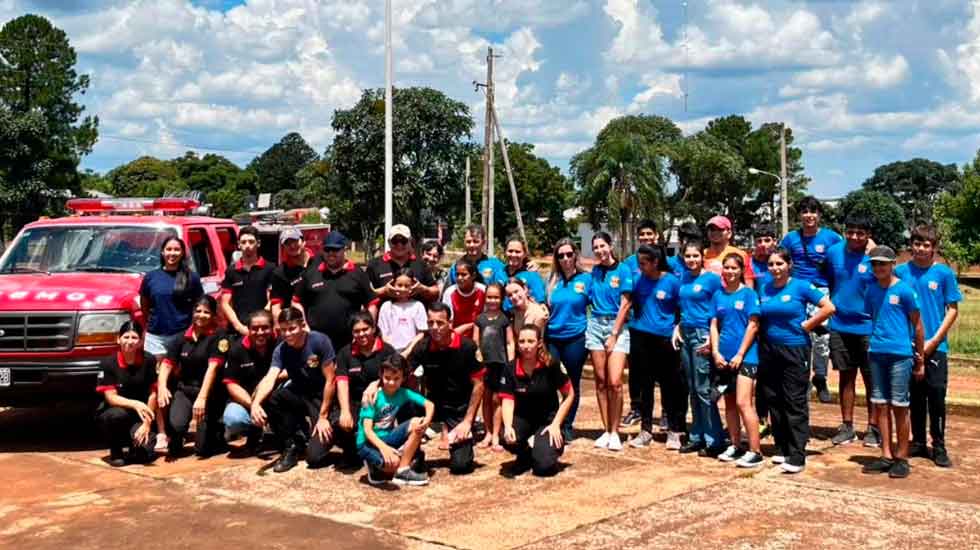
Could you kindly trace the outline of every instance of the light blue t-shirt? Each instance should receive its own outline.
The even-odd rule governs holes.
[[[867,286],[875,283],[870,260],[863,250],[856,252],[848,250],[846,240],[832,246],[827,253],[830,293],[831,300],[835,306],[836,311],[829,324],[830,330],[841,333],[866,336],[871,334],[871,318],[864,306],[864,291]]]
[[[954,273],[946,264],[936,263],[925,269],[916,266],[912,261],[904,264],[897,266],[894,272],[895,276],[912,285],[918,296],[926,341],[936,334],[945,316],[947,305],[955,303],[959,303],[963,298]],[[948,344],[945,337],[937,348],[938,352],[948,353]]]
[[[722,282],[720,276],[711,272],[703,271],[696,277],[692,277],[689,272],[683,280],[679,293],[679,304],[681,315],[680,326],[688,328],[708,328],[713,314],[712,308],[713,304],[712,300],[715,293],[722,288]]]
[[[776,287],[774,281],[765,285],[759,290],[761,330],[767,343],[775,345],[792,346],[803,346],[809,344],[809,337],[801,325],[807,318],[805,309],[808,304],[818,304],[825,295],[811,283],[791,277],[783,287]]]
[[[726,360],[730,360],[739,352],[750,318],[760,316],[760,307],[757,293],[749,287],[743,286],[734,292],[730,293],[723,289],[715,293],[713,299],[714,316],[717,320],[719,328],[719,351]],[[743,363],[758,364],[757,344],[754,340],[743,358]]]
[[[828,287],[826,269],[820,269],[826,258],[826,254],[830,247],[844,239],[841,235],[832,230],[824,228],[819,228],[816,235],[805,237],[800,230],[793,230],[786,234],[780,245],[790,251],[793,263],[792,277],[806,281],[811,282],[818,287]]]
[[[633,276],[629,267],[625,263],[618,262],[612,266],[595,265],[591,273],[590,299],[592,315],[609,317],[617,315],[620,306],[622,293],[631,293]]]
[[[587,310],[590,300],[591,273],[578,273],[566,281],[560,276],[551,291],[548,302],[550,314],[547,327],[548,336],[562,339],[575,337],[585,332],[587,324]]]
[[[633,315],[629,325],[632,329],[664,337],[672,337],[676,321],[680,283],[679,279],[671,273],[663,272],[658,279],[652,279],[642,275],[634,283],[632,294],[632,305]]]
[[[476,262],[477,278],[477,282],[481,282],[486,285],[496,283],[504,285],[507,281],[506,268],[505,264],[497,258],[484,255]],[[448,277],[450,285],[456,284],[456,264],[454,263],[450,268]]]
[[[908,315],[920,309],[915,290],[909,284],[900,280],[888,288],[884,288],[876,281],[867,288],[865,294],[865,306],[872,318],[873,325],[868,352],[913,357],[913,346],[914,330]]]
[[[356,439],[356,444],[359,448],[368,443],[365,435],[364,420],[369,419],[373,420],[372,429],[379,438],[383,438],[397,427],[397,415],[402,406],[408,403],[413,403],[420,406],[424,406],[426,399],[415,391],[401,386],[391,397],[383,391],[378,391],[373,404],[363,403],[361,408]]]

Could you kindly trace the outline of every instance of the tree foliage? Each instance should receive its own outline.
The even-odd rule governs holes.
[[[305,140],[301,135],[295,132],[291,132],[285,136],[277,143],[253,160],[247,167],[257,176],[256,190],[261,193],[276,193],[282,190],[297,188],[296,175],[304,166],[318,159],[316,152]]]
[[[980,150],[975,159],[964,167],[961,183],[955,191],[946,191],[940,197],[936,206],[936,217],[943,240],[942,254],[957,264],[960,269],[980,263]]]
[[[910,223],[929,222],[933,220],[933,207],[937,199],[943,192],[956,190],[960,181],[960,172],[955,164],[944,165],[937,162],[921,158],[917,158],[906,161],[895,162],[878,167],[872,176],[862,183],[862,187],[891,195],[903,209],[906,218]]]
[[[842,226],[849,215],[856,214],[866,217],[871,223],[872,238],[879,244],[883,244],[898,249],[907,241],[906,233],[907,225],[902,208],[889,194],[867,189],[859,189],[847,194],[838,206],[839,221]]]

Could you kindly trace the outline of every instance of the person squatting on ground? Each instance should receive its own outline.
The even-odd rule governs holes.
[[[770,412],[773,434],[778,454],[772,457],[772,462],[780,465],[785,473],[799,473],[805,468],[807,443],[810,431],[808,394],[810,349],[809,333],[834,313],[835,309],[829,297],[808,282],[789,276],[794,265],[789,250],[778,248],[770,257],[768,266],[772,279],[759,290],[760,304],[760,337],[758,381],[763,390]],[[807,306],[812,304],[818,307],[813,316],[807,318]]]
[[[251,412],[259,383],[264,379],[271,365],[273,353],[279,342],[275,339],[273,318],[269,310],[259,309],[246,318],[247,333],[244,338],[233,343],[228,353],[222,379],[229,398],[223,413],[224,435],[227,443],[246,435],[246,451],[253,453],[258,451],[262,441],[263,429],[253,422]],[[281,374],[280,381],[285,378]]]
[[[758,362],[758,354],[756,338],[758,332],[759,302],[757,292],[745,285],[743,278],[745,261],[743,255],[730,254],[723,259],[722,270],[723,288],[714,294],[710,332],[712,353],[716,369],[723,374],[728,384],[724,396],[727,428],[731,445],[718,457],[720,461],[735,462],[737,466],[747,468],[759,467],[763,462],[760,444],[759,421],[754,403]],[[740,424],[744,425],[750,451],[744,452],[740,445]]]
[[[483,399],[483,417],[487,433],[480,446],[497,451],[504,450],[500,443],[501,417],[498,391],[499,381],[503,370],[507,363],[513,360],[515,353],[515,338],[510,326],[510,322],[502,308],[504,297],[504,287],[496,282],[487,286],[485,297],[486,301],[484,311],[476,318],[474,330],[474,340],[478,345],[477,357],[486,371],[485,379],[486,389]]]
[[[921,380],[926,374],[923,360],[924,334],[917,295],[912,286],[893,275],[897,254],[888,246],[877,246],[869,254],[875,281],[868,286],[864,294],[865,309],[871,314],[872,328],[869,344],[869,360],[872,378],[870,397],[874,410],[875,419],[881,433],[881,457],[865,465],[863,471],[867,473],[882,473],[887,471],[892,478],[906,478],[909,474],[908,454],[909,442],[909,384],[912,376]],[[896,445],[892,445],[892,426],[894,426]]]
[[[518,356],[506,366],[500,374],[499,387],[503,419],[504,447],[516,456],[515,470],[520,473],[530,468],[535,475],[546,476],[555,474],[558,469],[558,459],[563,454],[565,443],[562,434],[561,424],[572,405],[574,391],[569,378],[559,362],[550,355],[545,348],[540,329],[530,325],[523,328],[518,334]]]
[[[102,360],[96,391],[102,394],[104,399],[95,415],[105,439],[109,445],[110,453],[107,463],[115,467],[122,466],[128,463],[150,463],[156,456],[154,448],[155,442],[154,419],[157,406],[157,379],[154,356],[143,349],[143,328],[137,321],[127,321],[119,328],[117,342],[120,350],[115,354]]]
[[[627,265],[618,261],[612,249],[612,238],[608,233],[600,231],[592,237],[592,250],[597,261],[592,270],[589,296],[591,305],[586,334],[586,346],[591,356],[595,378],[596,393],[603,433],[594,443],[595,447],[618,451],[623,449],[618,430],[623,406],[622,379],[629,349],[629,332],[623,330],[630,309],[629,294],[632,288],[632,274]]]

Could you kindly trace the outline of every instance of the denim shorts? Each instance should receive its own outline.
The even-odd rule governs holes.
[[[599,316],[589,316],[586,334],[586,349],[590,351],[600,351],[605,349],[606,341],[611,334],[615,324],[615,317]],[[613,350],[614,352],[629,353],[629,332],[624,323]]]
[[[911,375],[914,365],[914,360],[910,357],[890,354],[870,353],[869,359],[872,381],[870,401],[875,404],[889,404],[896,407],[908,407],[910,403],[910,383]]]
[[[144,350],[151,355],[157,356],[166,355],[171,347],[182,338],[184,332],[180,332],[170,335],[158,335],[147,332],[144,338]]]
[[[403,422],[386,435],[380,437],[381,441],[396,450],[403,446],[408,439],[410,434],[410,422]],[[373,466],[380,467],[384,465],[384,458],[380,451],[373,445],[369,442],[365,441],[364,445],[358,448],[358,456]]]

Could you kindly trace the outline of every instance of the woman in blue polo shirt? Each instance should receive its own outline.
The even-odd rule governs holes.
[[[783,472],[798,473],[805,468],[805,450],[810,431],[807,395],[808,391],[810,348],[809,333],[834,313],[834,306],[826,295],[810,283],[790,276],[793,265],[790,251],[779,247],[770,257],[768,266],[772,279],[760,289],[760,319],[761,323],[758,380],[770,409],[773,434],[778,454],[772,458],[773,463],[780,464]],[[808,319],[806,313],[808,305],[816,305],[819,309]]]
[[[631,298],[632,318],[629,323],[631,358],[630,362],[631,378],[635,377],[639,392],[639,403],[637,407],[641,418],[641,432],[630,441],[630,445],[637,448],[648,447],[653,440],[653,390],[655,382],[661,386],[663,413],[667,420],[669,430],[666,447],[669,451],[681,449],[681,437],[686,430],[687,400],[687,389],[681,369],[679,356],[671,341],[675,329],[680,285],[679,279],[671,273],[663,247],[647,245],[642,245],[636,254],[640,271],[633,282]]]
[[[586,357],[585,334],[587,326],[587,311],[590,301],[591,276],[579,267],[577,248],[570,239],[564,238],[557,242],[553,251],[553,264],[548,286],[547,300],[550,312],[547,328],[547,341],[550,355],[558,358],[568,373],[574,388],[574,401],[570,412],[562,423],[564,441],[571,441],[573,437],[572,426],[578,409],[580,380]]]
[[[622,387],[622,375],[629,350],[629,333],[623,331],[630,305],[628,296],[631,289],[632,273],[627,265],[618,261],[613,253],[611,236],[605,232],[597,232],[592,239],[593,252],[597,262],[592,269],[590,292],[591,312],[588,322],[586,336],[586,347],[590,353],[595,374],[596,392],[600,415],[604,429],[603,433],[595,442],[595,447],[618,451],[622,450],[622,445],[618,432],[619,421],[623,406]]]
[[[531,270],[531,263],[526,245],[520,238],[512,237],[507,242],[505,252],[507,261],[505,268],[506,279],[516,278],[525,282],[529,294],[537,303],[544,303],[546,298],[546,290],[544,281],[539,273]],[[504,310],[508,311],[512,308],[509,299],[505,299]],[[505,280],[502,284],[506,284]]]
[[[725,450],[725,435],[717,406],[711,395],[711,362],[709,332],[714,295],[722,286],[720,277],[716,274],[703,269],[702,242],[690,241],[683,246],[682,255],[687,269],[679,293],[680,323],[675,330],[674,342],[679,348],[689,387],[692,412],[692,424],[689,430],[688,442],[680,449],[681,453],[697,452],[702,456],[716,457]]]

